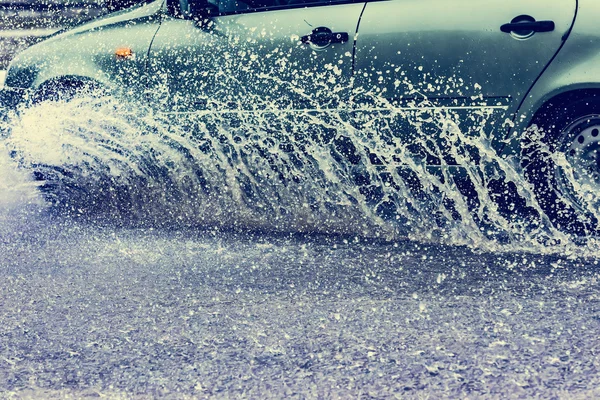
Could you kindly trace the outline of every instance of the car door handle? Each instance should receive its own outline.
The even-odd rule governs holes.
[[[555,27],[554,21],[533,21],[531,22],[524,22],[508,23],[501,26],[501,31],[505,33],[509,33],[517,31],[542,32],[547,32],[554,31]]]
[[[311,34],[307,35],[301,37],[301,42],[304,43],[311,44],[318,47],[325,47],[332,43],[344,43],[348,41],[349,37],[348,33],[344,32],[334,32],[330,29],[325,27],[320,27],[313,30]]]

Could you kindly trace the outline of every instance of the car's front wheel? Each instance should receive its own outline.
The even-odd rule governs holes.
[[[522,164],[526,179],[532,184],[538,204],[557,229],[567,232],[582,235],[596,234],[598,229],[598,211],[600,204],[600,95],[588,93],[584,95],[572,94],[555,103],[550,103],[537,113],[522,143]]]

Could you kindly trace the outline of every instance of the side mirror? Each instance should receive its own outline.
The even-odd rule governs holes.
[[[183,0],[182,3],[187,2],[187,12],[188,18],[196,20],[206,20],[218,15],[219,11],[218,6],[205,0]]]

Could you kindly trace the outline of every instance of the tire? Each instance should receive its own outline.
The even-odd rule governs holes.
[[[588,183],[600,197],[600,94],[590,93],[574,93],[546,105],[535,116],[522,143],[522,165],[526,180],[532,185],[538,204],[556,228],[564,232],[581,236],[597,234],[598,220],[594,212],[598,205],[582,199],[581,190],[576,190],[574,184]],[[570,167],[566,168],[557,164],[555,156],[564,157]],[[589,161],[589,155],[598,154],[595,160]]]

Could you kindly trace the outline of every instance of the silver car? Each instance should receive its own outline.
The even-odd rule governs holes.
[[[498,160],[515,160],[532,186],[541,209],[562,229],[584,229],[598,222],[565,172],[549,154],[563,154],[575,175],[576,184],[594,192],[600,187],[600,37],[597,27],[600,5],[596,0],[389,0],[383,1],[323,0],[156,0],[101,18],[56,35],[24,51],[13,60],[8,71],[2,96],[8,108],[26,98],[33,101],[66,98],[81,90],[103,87],[143,99],[160,111],[178,116],[202,111],[263,113],[275,110],[286,112],[342,113],[357,120],[349,124],[353,129],[365,126],[364,119],[378,123],[393,115],[413,115],[432,110],[450,113],[463,131],[468,131],[482,117],[493,130],[491,143]],[[460,157],[453,149],[453,141],[434,131],[408,129],[399,121],[385,122],[395,140],[401,140],[420,165],[448,168],[468,162],[477,163],[476,157]],[[398,162],[392,157],[342,144],[339,152],[349,159],[365,157],[374,165]]]

